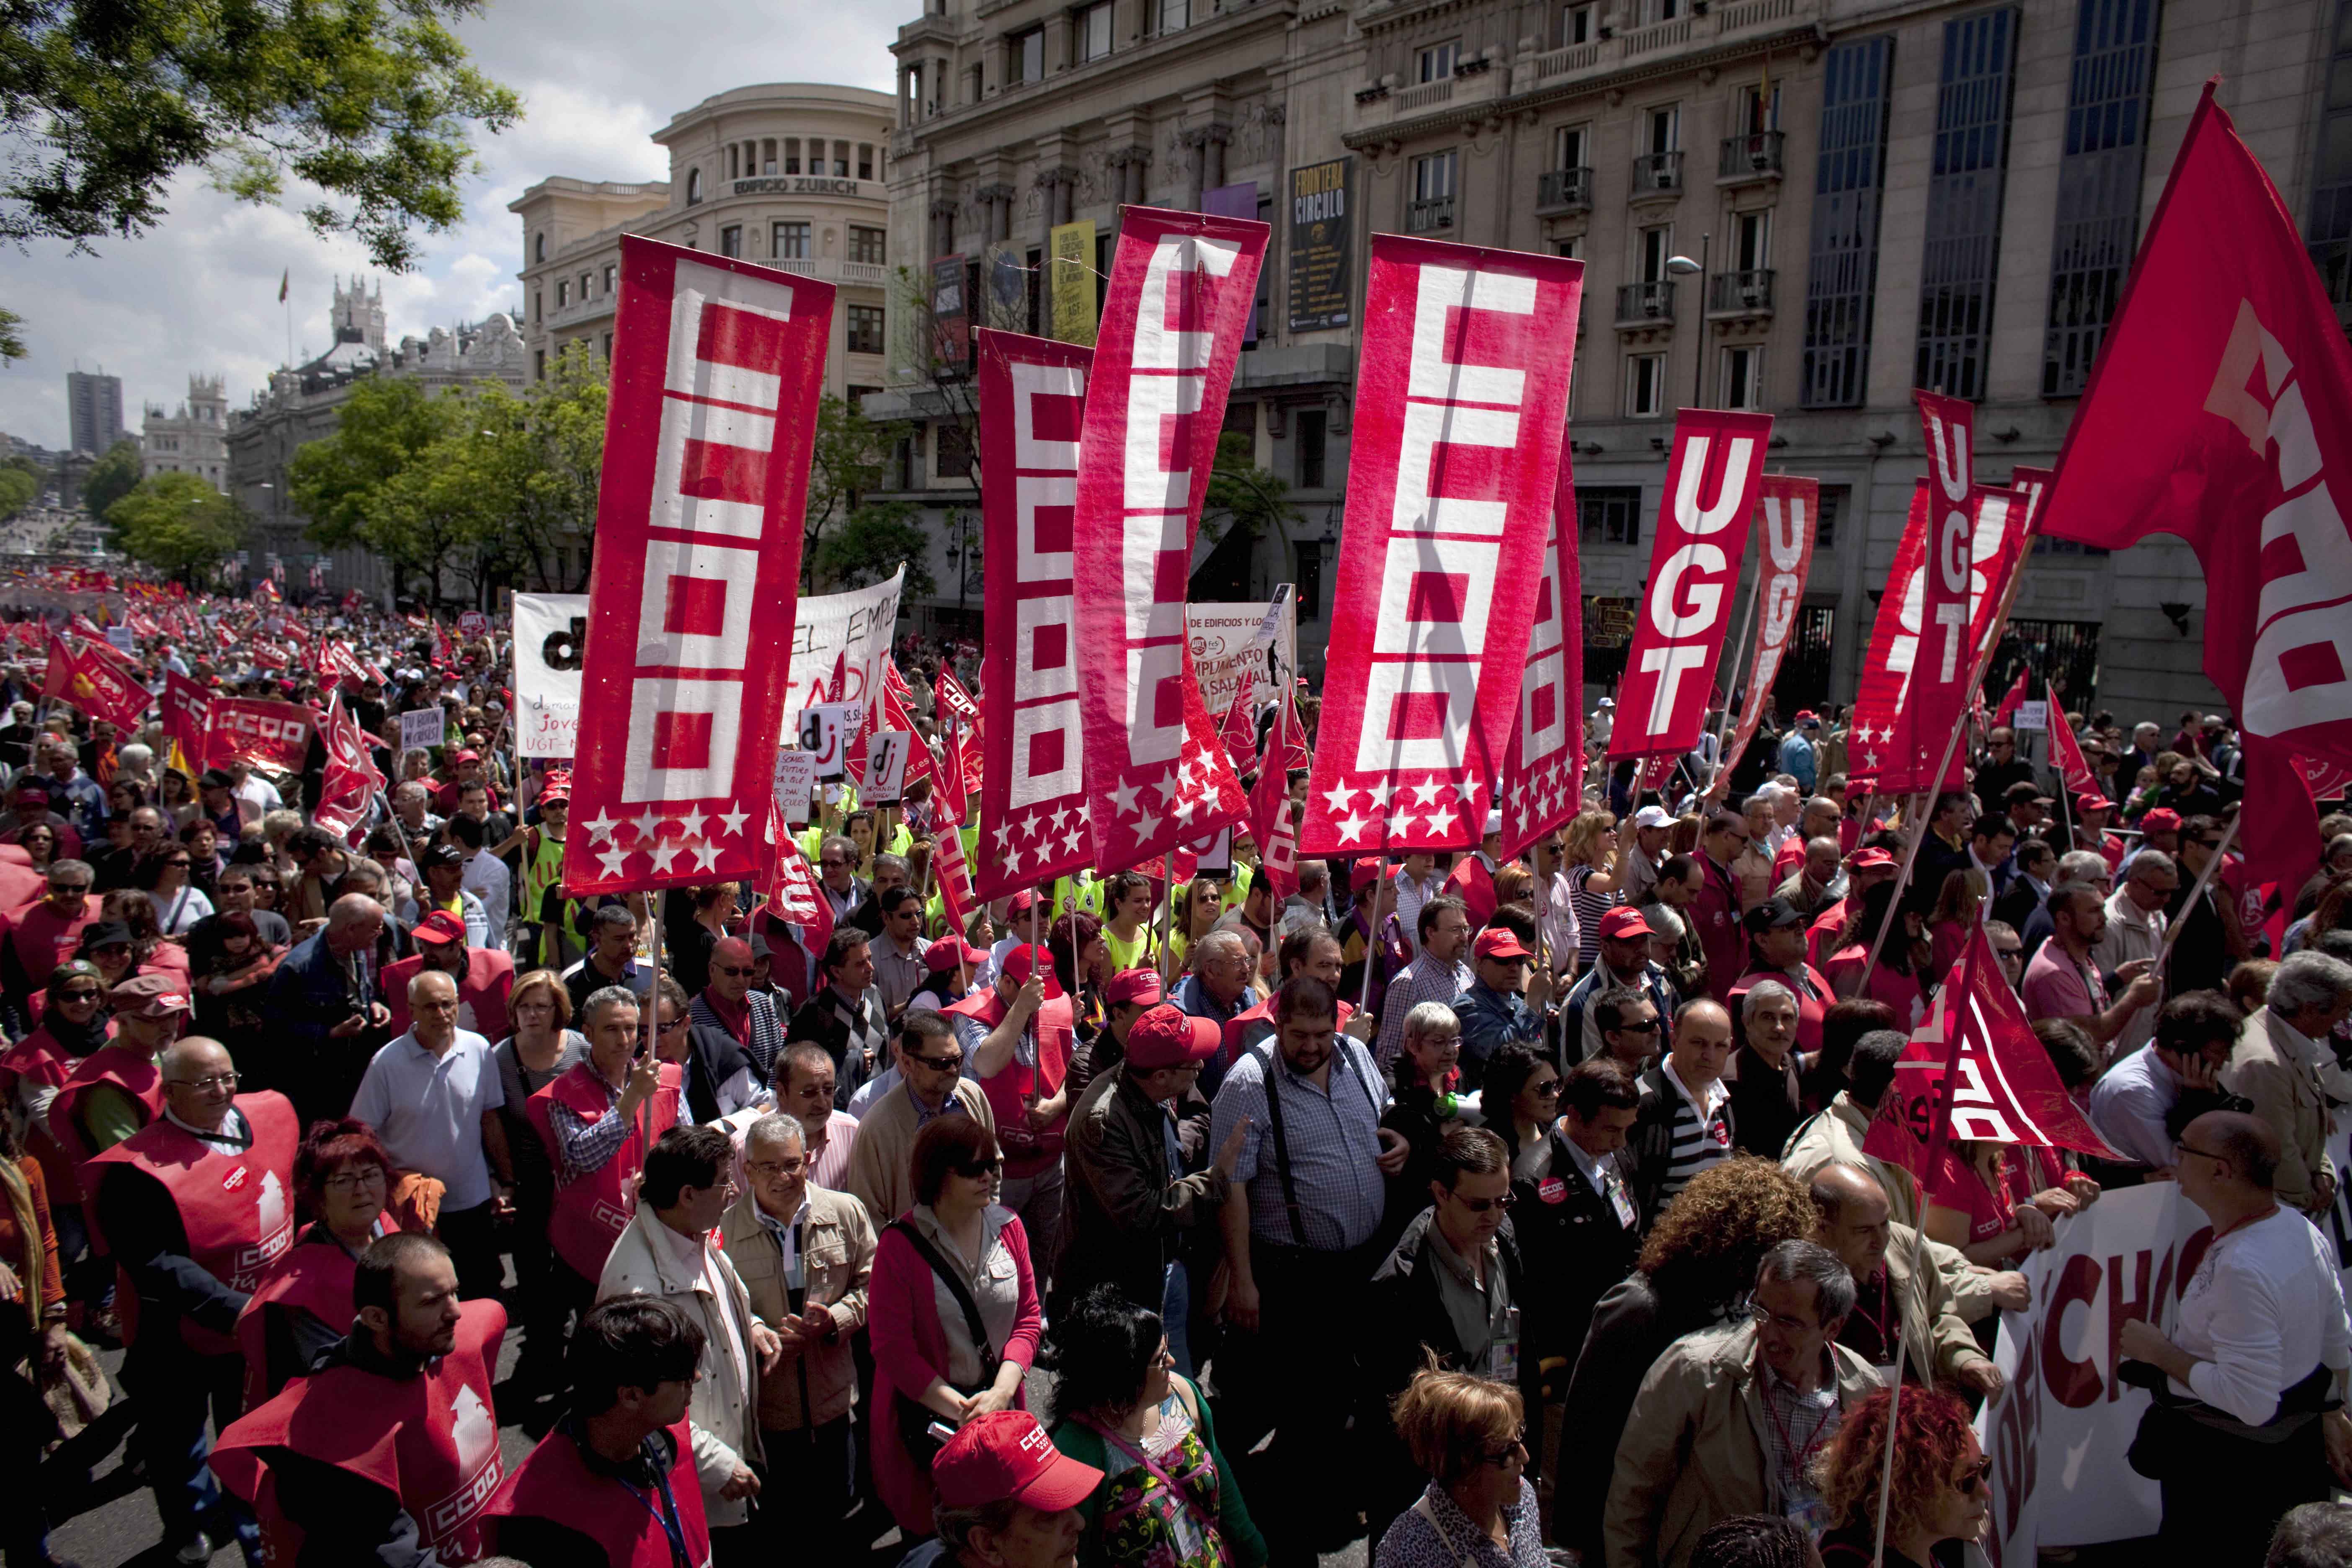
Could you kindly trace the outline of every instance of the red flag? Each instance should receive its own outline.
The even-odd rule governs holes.
[[[299,773],[302,768],[316,716],[309,707],[288,702],[239,698],[214,698],[210,704],[210,765],[224,765],[240,759],[254,767],[279,773]]]
[[[331,698],[320,731],[326,753],[319,801],[313,808],[313,821],[353,843],[369,819],[371,804],[384,782],[374,764],[366,738],[355,719],[337,696]]]
[[[1440,849],[1477,842],[1509,752],[1554,507],[1583,268],[1570,259],[1374,235],[1345,522],[1312,779],[1299,837],[1301,853],[1346,855],[1387,848]]]
[[[979,334],[978,425],[982,471],[997,478],[982,490],[983,555],[995,565],[984,576],[983,673],[994,716],[976,739],[958,736],[966,762],[985,761],[977,781],[965,773],[966,792],[980,795],[975,896],[985,900],[1088,865],[1092,853],[1078,691],[1080,662],[1073,625],[1073,538],[1080,434],[1092,349],[982,329]],[[943,672],[940,692],[948,707],[954,699]]]
[[[1581,695],[1583,647],[1580,562],[1577,546],[1571,441],[1563,428],[1549,525],[1517,714],[1496,795],[1503,828],[1502,855],[1510,858],[1580,810],[1585,759],[1585,733]]]
[[[2352,457],[2352,354],[2298,232],[2263,167],[2239,139],[2209,83],[2181,147],[2070,431],[2046,504],[2050,533],[2116,549],[2158,531],[2179,534],[2197,551],[2205,582],[2204,671],[2240,716],[2247,764],[2242,834],[2252,879],[2295,886],[2317,856],[2315,805],[2294,757],[2352,763],[2352,549],[2336,462]]]
[[[935,840],[932,868],[945,912],[959,936],[964,931],[970,910],[977,906],[970,878],[961,832],[952,825]]]
[[[1864,1142],[1864,1152],[1908,1169],[1924,1182],[1932,1176],[1946,1138],[2070,1149],[2111,1160],[2122,1158],[2105,1144],[2063,1084],[2031,1026],[2016,994],[2002,979],[1980,923],[1970,927],[1968,948],[1945,978],[1934,1006],[1912,1033],[1891,1091],[1884,1097]]]
[[[1237,774],[1247,772],[1255,765],[1257,747],[1255,689],[1258,679],[1256,669],[1245,667],[1240,673],[1239,684],[1218,727],[1228,760]]]
[[[79,650],[71,650],[53,633],[49,640],[49,663],[44,685],[44,697],[64,700],[88,714],[110,721],[127,733],[137,730],[152,700],[149,693],[133,679],[126,679],[115,661],[96,652],[99,644],[84,643]]]
[[[1275,720],[1268,729],[1265,746],[1257,760],[1257,774],[1251,792],[1250,832],[1258,847],[1260,874],[1265,877],[1277,900],[1286,899],[1297,891],[1297,836],[1291,821],[1288,780],[1289,769],[1303,761],[1304,748],[1300,722],[1288,692],[1278,700]],[[1238,704],[1247,694],[1246,689],[1235,699]]]
[[[1679,755],[1696,747],[1705,723],[1714,674],[1728,628],[1731,602],[1740,574],[1772,423],[1769,416],[1684,408],[1677,416],[1649,577],[1620,689],[1608,755],[1612,759]]]
[[[1097,335],[1085,416],[1076,496],[1072,627],[1099,677],[1077,683],[1096,868],[1114,871],[1244,816],[1247,803],[1222,751],[1197,685],[1184,614],[1191,554],[1270,227],[1254,220],[1129,206],[1122,211],[1120,236]]]
[[[2049,719],[2052,758],[2062,775],[2063,787],[2078,797],[2099,794],[2098,779],[2084,759],[2073,726],[2058,710],[2058,704],[2053,700]]]
[[[809,459],[834,302],[831,285],[626,235],[590,598],[572,805],[573,853],[566,858],[566,890],[575,895],[756,878],[770,858],[763,831],[793,647]]]
[[[1973,647],[1987,655],[1997,641],[2001,626],[1995,623],[2008,596],[2010,581],[2022,567],[2041,519],[2041,507],[2053,471],[2022,466],[2014,468],[2009,489],[1979,493],[1977,528],[1971,542]]]
[[[2014,681],[1994,713],[1992,721],[1995,726],[2006,726],[2011,723],[2016,713],[2026,700],[2029,670],[2021,666]]]
[[[1929,512],[1923,563],[1917,578],[1922,593],[1914,658],[1895,716],[1890,763],[1877,776],[1878,788],[1894,790],[1955,787],[1958,772],[1936,773],[1965,710],[1975,645],[1970,607],[1972,547],[1977,520],[1972,473],[1974,406],[1966,401],[1916,391],[1929,461],[1927,489]],[[1961,758],[1953,747],[1950,770],[1957,770]]]
[[[811,953],[823,954],[835,924],[831,904],[772,796],[766,810],[766,837],[774,848],[763,884],[770,914],[802,930],[802,946]]]
[[[950,669],[943,666],[935,679],[935,699],[942,723],[951,717],[964,726],[977,729],[980,724],[980,710],[976,702]]]
[[[191,679],[175,672],[167,672],[162,708],[166,735],[177,746],[189,766],[199,772],[212,765],[210,755],[210,692]]]
[[[1792,634],[1809,572],[1818,528],[1819,484],[1815,479],[1766,476],[1761,495],[1763,555],[1759,561],[1755,650],[1747,678],[1742,706],[1717,773],[1727,777],[1738,763],[1759,725],[1763,702],[1770,690]]]

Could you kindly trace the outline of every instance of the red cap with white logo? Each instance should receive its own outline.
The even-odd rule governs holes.
[[[1043,1512],[1054,1513],[1074,1509],[1089,1498],[1104,1479],[1103,1471],[1064,1454],[1055,1447],[1034,1416],[1022,1410],[987,1412],[964,1424],[933,1459],[932,1479],[940,1505],[962,1510],[1010,1499]]]

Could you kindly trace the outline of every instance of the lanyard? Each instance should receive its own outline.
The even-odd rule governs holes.
[[[1773,1422],[1785,1451],[1791,1455],[1791,1468],[1801,1484],[1804,1484],[1804,1474],[1812,1455],[1822,1442],[1822,1429],[1838,1409],[1834,1397],[1829,1408],[1820,1412],[1812,1425],[1806,1430],[1806,1441],[1801,1446],[1792,1435],[1793,1420],[1783,1420],[1776,1399],[1768,1385],[1765,1402],[1768,1415]]]
[[[653,1517],[662,1529],[670,1545],[675,1568],[693,1568],[667,1473],[657,1473],[656,1481],[663,1505],[657,1509],[649,1497],[625,1479],[615,1477],[624,1490]]]

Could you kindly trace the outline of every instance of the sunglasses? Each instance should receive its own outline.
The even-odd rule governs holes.
[[[1654,1017],[1646,1021],[1628,1022],[1620,1025],[1616,1032],[1643,1034],[1658,1032],[1662,1022]]]
[[[755,973],[754,968],[744,966],[727,966],[714,965],[712,972],[732,977],[749,977]]]
[[[1496,1210],[1507,1211],[1516,1202],[1515,1195],[1507,1193],[1499,1197],[1489,1199],[1477,1199],[1463,1197],[1458,1194],[1450,1194],[1467,1210],[1474,1214],[1483,1214]]]
[[[951,1168],[960,1175],[972,1179],[997,1175],[1003,1166],[1001,1157],[966,1163],[957,1163]]]
[[[961,1052],[955,1055],[936,1058],[909,1054],[903,1058],[910,1065],[916,1065],[936,1071],[960,1071],[965,1059]]]
[[[62,1003],[94,1003],[100,1000],[103,993],[97,989],[68,989],[59,994],[58,1000]]]
[[[1970,1466],[1956,1479],[1956,1489],[1964,1493],[1971,1493],[1989,1487],[1989,1481],[1994,1461],[1987,1456]]]

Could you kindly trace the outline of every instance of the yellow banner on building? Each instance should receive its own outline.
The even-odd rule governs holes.
[[[1050,256],[1048,278],[1052,337],[1059,341],[1090,347],[1095,343],[1097,317],[1097,282],[1095,272],[1096,225],[1090,220],[1080,220],[1053,227],[1049,234]]]

